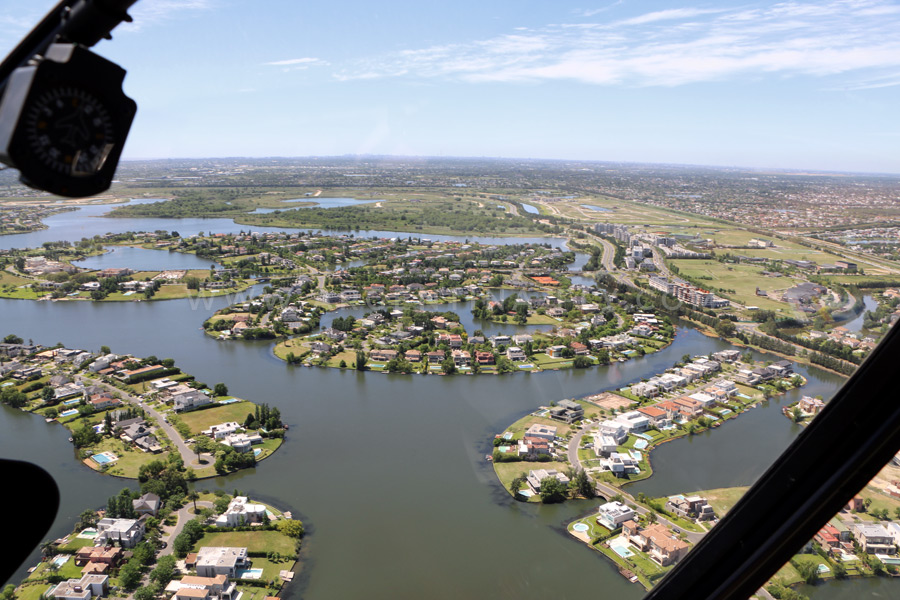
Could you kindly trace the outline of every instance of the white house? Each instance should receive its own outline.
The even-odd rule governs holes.
[[[130,548],[135,546],[143,537],[145,531],[143,519],[126,519],[104,518],[99,521],[96,526],[97,532],[95,539],[95,545],[110,545],[114,542],[118,542],[123,547]]]
[[[601,505],[598,509],[597,521],[610,530],[615,530],[626,521],[634,519],[635,513],[631,508],[618,501],[614,501]]]
[[[225,575],[230,578],[234,578],[238,569],[246,568],[251,563],[248,559],[246,547],[203,547],[198,550],[196,568],[198,576],[205,577],[214,577],[218,575]]]
[[[263,522],[266,509],[264,505],[249,502],[247,497],[242,496],[238,496],[233,498],[225,512],[217,517],[215,523],[215,527],[234,527],[246,524]]]
[[[222,439],[238,431],[242,426],[235,422],[227,422],[212,426],[207,430],[203,431],[202,434],[217,440]]]

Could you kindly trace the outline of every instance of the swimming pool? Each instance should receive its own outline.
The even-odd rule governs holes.
[[[56,566],[61,568],[63,565],[67,563],[70,557],[66,555],[62,555],[64,556],[58,556],[53,559],[52,564],[56,565]]]
[[[261,578],[264,569],[258,568],[253,568],[251,569],[240,569],[236,570],[236,574],[239,579],[252,579],[256,580]]]
[[[589,526],[587,524],[583,523],[577,523],[572,526],[573,531],[584,532],[589,530]]]
[[[81,399],[76,398],[74,399],[68,400],[62,403],[66,406],[76,405],[80,403]]]
[[[618,539],[617,539],[610,542],[610,548],[618,555],[623,558],[629,558],[635,555],[627,546],[626,543]]]
[[[648,442],[647,441],[643,439],[638,439],[634,444],[634,448],[641,450],[646,448],[648,446]]]
[[[66,417],[73,416],[79,414],[79,410],[71,409],[60,413],[59,417]]]
[[[108,452],[96,454],[91,457],[96,463],[101,465],[113,462],[119,459],[116,456]]]

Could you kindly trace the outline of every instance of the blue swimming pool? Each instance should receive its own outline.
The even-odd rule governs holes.
[[[74,409],[70,409],[59,414],[60,417],[66,417],[73,416],[79,414],[79,411]]]
[[[619,540],[615,540],[610,543],[610,548],[618,555],[623,558],[631,558],[635,554],[629,549],[625,543]]]
[[[107,453],[99,453],[101,454],[96,454],[91,457],[96,463],[101,464],[105,464],[116,461],[117,457],[114,456]]]
[[[250,569],[240,569],[236,570],[237,577],[240,579],[260,579],[264,570],[260,568],[252,568]]]

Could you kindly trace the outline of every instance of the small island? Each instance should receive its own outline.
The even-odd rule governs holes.
[[[69,430],[77,458],[93,470],[122,478],[138,479],[172,469],[188,480],[210,477],[253,466],[273,453],[282,444],[286,428],[278,409],[229,396],[225,383],[217,383],[211,388],[178,368],[172,359],[113,354],[105,345],[97,352],[59,347],[46,348],[29,343],[14,335],[8,335],[0,346],[0,402],[43,417],[49,423],[59,423]]]
[[[805,384],[805,378],[793,372],[793,364],[786,360],[763,365],[736,350],[724,350],[709,356],[685,356],[664,373],[622,388],[574,400],[566,399],[538,409],[512,424],[493,439],[493,453],[488,457],[505,488],[518,499],[528,501],[559,502],[570,496],[592,496],[593,487],[584,483],[585,475],[615,496],[625,484],[651,477],[650,451],[660,444],[717,427],[769,398]],[[527,469],[523,463],[550,463],[540,473]],[[545,479],[557,493],[549,494],[544,488]],[[565,485],[561,489],[551,478]]]

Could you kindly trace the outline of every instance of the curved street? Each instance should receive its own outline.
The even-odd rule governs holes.
[[[651,510],[639,504],[633,496],[623,490],[601,482],[596,482],[596,493],[608,500],[619,494],[632,506],[636,513],[643,515],[649,514]],[[578,455],[578,450],[581,445],[581,441],[586,432],[582,427],[570,440],[567,450],[567,457],[574,470],[584,470]],[[657,521],[670,528],[678,528],[690,544],[697,544],[704,536],[706,532],[694,532],[679,527],[656,512]]]

